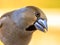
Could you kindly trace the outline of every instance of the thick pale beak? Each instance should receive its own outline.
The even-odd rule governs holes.
[[[44,32],[47,31],[47,20],[40,19],[38,20],[34,23],[34,24],[36,28],[36,29],[40,30]]]

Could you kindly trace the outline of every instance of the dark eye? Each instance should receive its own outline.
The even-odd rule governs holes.
[[[36,13],[36,17],[40,17],[40,13]]]

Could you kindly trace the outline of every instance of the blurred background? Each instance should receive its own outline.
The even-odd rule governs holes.
[[[29,44],[30,45],[60,45],[60,0],[0,0],[0,17],[5,13],[13,10],[21,8],[26,6],[30,6],[30,5],[38,7],[46,14],[48,21],[48,32],[44,33],[40,31],[38,31],[38,30],[34,32],[31,40]],[[5,45],[1,42],[0,40],[0,45]]]

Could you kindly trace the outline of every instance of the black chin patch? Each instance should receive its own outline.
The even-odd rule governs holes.
[[[27,29],[26,27],[26,31],[32,31],[36,30],[35,26],[34,25],[30,25]]]

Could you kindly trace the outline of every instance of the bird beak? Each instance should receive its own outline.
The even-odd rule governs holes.
[[[34,23],[34,25],[36,28],[37,29],[42,31],[45,32],[47,31],[47,20],[39,19]]]

